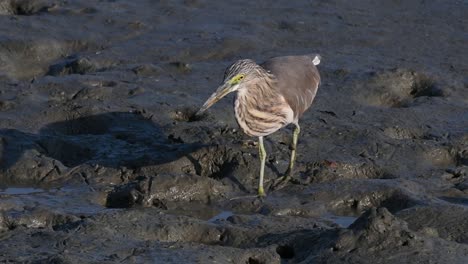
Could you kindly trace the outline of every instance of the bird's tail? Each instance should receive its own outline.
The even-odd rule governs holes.
[[[312,61],[314,65],[319,65],[321,60],[321,56],[319,54],[315,54],[315,56],[314,56]]]

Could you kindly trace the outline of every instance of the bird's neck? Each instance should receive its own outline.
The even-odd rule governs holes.
[[[277,97],[279,96],[278,92],[269,85],[274,81],[271,79],[266,79],[264,78],[260,81],[254,80],[250,83],[239,89],[238,89],[237,93],[236,100],[238,100],[245,106],[249,104],[254,104],[258,107],[274,105],[277,101]]]
[[[257,82],[247,86],[243,89],[238,89],[234,105],[236,118],[239,125],[246,134],[252,136],[263,136],[268,135],[281,128],[292,120],[292,110],[287,111],[288,106],[282,96],[265,82]]]
[[[271,109],[277,106],[281,101],[281,95],[269,85],[271,82],[263,81],[254,81],[250,84],[245,86],[237,91],[236,97],[234,105],[235,110],[237,118],[244,116],[248,112],[256,111],[267,112]]]

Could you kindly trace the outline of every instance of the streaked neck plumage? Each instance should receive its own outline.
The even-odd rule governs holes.
[[[292,122],[293,114],[291,109],[282,95],[272,88],[275,81],[274,76],[261,69],[263,72],[258,72],[258,77],[250,79],[238,88],[234,106],[236,118],[239,125],[246,134],[252,136],[266,136],[276,131],[282,127]]]

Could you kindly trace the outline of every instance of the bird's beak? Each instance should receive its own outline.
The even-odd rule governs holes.
[[[221,99],[228,94],[233,91],[233,85],[227,82],[226,82],[217,89],[208,99],[196,114],[196,115],[200,115],[210,107]]]

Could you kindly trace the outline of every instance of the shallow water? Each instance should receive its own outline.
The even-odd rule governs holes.
[[[322,218],[326,220],[330,221],[336,224],[340,227],[345,228],[349,227],[358,217],[345,216],[341,216],[333,215],[330,214],[323,217]]]
[[[223,211],[218,214],[207,220],[207,222],[214,223],[218,221],[224,221],[228,219],[229,217],[234,215],[233,212],[229,211]]]

